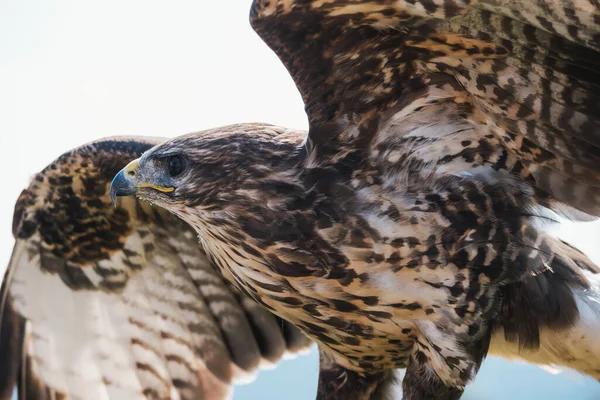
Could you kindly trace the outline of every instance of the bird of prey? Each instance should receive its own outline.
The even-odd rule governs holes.
[[[250,15],[251,25],[287,67],[304,99],[310,127],[307,135],[264,124],[233,125],[187,135],[158,144],[124,167],[114,178],[109,192],[113,198],[134,195],[166,210],[193,227],[205,252],[222,276],[243,293],[303,331],[318,344],[321,354],[317,399],[383,399],[389,396],[396,368],[407,368],[402,384],[404,400],[459,399],[488,352],[542,364],[565,365],[600,379],[600,269],[578,250],[557,238],[546,228],[561,216],[584,221],[600,216],[600,5],[588,0],[254,0]],[[111,246],[122,243],[123,227],[103,215],[106,230],[91,236],[81,227],[62,235],[42,234],[51,251],[73,256],[68,272],[53,272],[69,283],[83,278],[90,289],[117,280],[124,294],[134,272],[104,273],[103,268],[80,268],[77,256],[103,253],[112,260]],[[8,289],[18,314],[43,320],[18,302],[33,299],[30,279],[18,277],[20,268],[12,268],[16,277]],[[21,201],[19,230],[27,233],[51,224],[35,211],[40,203]],[[97,221],[86,209],[95,205],[97,195],[91,189],[74,200],[80,227]],[[177,244],[177,255],[196,244]],[[80,240],[91,246],[74,247]]]
[[[13,230],[16,242],[0,294],[0,400],[12,399],[14,385],[18,383],[18,399],[36,400],[79,399],[91,400],[150,399],[196,399],[217,400],[230,398],[232,383],[248,381],[259,367],[271,367],[283,356],[306,351],[312,342],[296,328],[275,316],[230,285],[208,260],[192,228],[166,211],[131,198],[121,202],[118,208],[113,208],[108,192],[112,177],[125,165],[162,140],[129,137],[103,139],[66,153],[33,178],[31,185],[23,191],[15,207]]]

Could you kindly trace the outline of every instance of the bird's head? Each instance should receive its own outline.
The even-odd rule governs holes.
[[[117,196],[126,196],[133,195],[158,205],[186,219],[192,213],[199,211],[207,213],[218,211],[244,198],[252,187],[281,170],[285,164],[290,164],[304,136],[304,132],[296,132],[265,124],[243,124],[229,126],[191,134],[172,139],[150,149],[140,158],[132,161],[115,176],[111,185],[110,193],[114,203]]]

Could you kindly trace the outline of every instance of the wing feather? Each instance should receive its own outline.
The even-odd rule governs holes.
[[[230,396],[232,383],[249,381],[263,364],[274,365],[287,351],[296,352],[306,349],[311,343],[303,334],[292,343],[285,342],[290,331],[299,333],[296,328],[280,320],[231,286],[210,263],[191,228],[182,221],[163,210],[130,198],[123,199],[117,208],[112,207],[107,193],[112,176],[129,161],[160,141],[135,138],[111,138],[95,142],[66,153],[36,176],[16,203],[13,229],[16,239],[15,248],[0,293],[0,399],[9,399],[16,383],[20,399],[65,399],[69,398],[102,399],[221,399]]]
[[[454,125],[457,131],[467,124],[481,126],[471,138],[438,129],[438,137],[422,137],[422,156],[419,163],[441,173],[490,164],[497,169],[508,169],[534,185],[541,202],[557,211],[581,218],[600,215],[600,74],[600,6],[593,0],[537,0],[524,2],[515,0],[362,0],[281,0],[277,1],[255,0],[251,13],[251,22],[255,30],[276,53],[290,72],[303,96],[310,123],[308,146],[311,161],[323,157],[336,161],[357,150],[369,149],[371,157],[377,158],[383,145],[382,136],[389,135],[390,118],[396,118],[395,150],[406,156],[393,159],[416,159],[401,148],[415,149],[414,137],[419,135],[398,128],[399,124],[413,123],[419,113],[427,114],[416,122],[423,127],[439,124]],[[473,148],[481,157],[448,157],[462,163],[460,168],[441,164],[442,157],[431,148],[448,149],[459,138],[465,143],[471,141],[486,142],[486,147]],[[491,146],[497,149],[495,155],[507,151],[512,163],[483,154]],[[403,109],[410,118],[398,119],[398,112]],[[437,112],[424,111],[426,107],[436,108]]]

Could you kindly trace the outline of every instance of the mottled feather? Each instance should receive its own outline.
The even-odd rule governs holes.
[[[170,211],[195,229],[208,257],[225,279],[246,295],[305,332],[319,344],[321,360],[318,400],[385,398],[393,381],[392,369],[407,367],[403,385],[405,399],[458,399],[489,351],[534,362],[567,365],[598,378],[600,349],[595,339],[600,319],[598,267],[546,229],[561,214],[580,219],[600,217],[600,126],[598,122],[600,45],[597,4],[590,0],[534,0],[254,0],[250,23],[288,68],[304,99],[310,125],[309,135],[264,124],[239,124],[191,134],[162,143],[143,154],[131,175],[120,173],[121,181],[137,187],[137,195]],[[176,309],[169,297],[155,295],[184,286],[178,271],[192,276],[183,293],[199,288],[192,304],[211,304],[196,279],[192,263],[160,278],[148,267],[140,283],[128,263],[116,273],[103,273],[102,268],[73,268],[52,258],[56,250],[76,260],[111,255],[132,228],[119,211],[106,211],[99,220],[85,213],[81,220],[112,227],[106,233],[87,236],[76,231],[57,236],[55,227],[40,235],[50,247],[40,252],[49,273],[74,288],[121,290],[124,301],[129,287],[145,295],[135,307],[169,315]],[[209,368],[216,376],[235,375],[227,365],[243,369],[271,349],[263,346],[255,358],[233,352],[223,370]],[[139,374],[148,387],[161,389],[176,370],[158,362],[159,369]],[[192,340],[196,332],[175,314],[160,330]],[[144,214],[167,221],[166,214],[135,202]],[[157,251],[178,245],[152,230],[146,235],[161,237]],[[174,174],[167,165],[174,156],[182,166]],[[60,207],[43,226],[52,226]],[[237,348],[224,330],[229,350]],[[21,230],[31,228],[24,213]],[[187,261],[169,259],[175,266]]]
[[[497,147],[509,154],[484,157],[484,147],[473,145],[470,154],[483,156],[477,162],[511,170],[531,179],[557,210],[566,211],[558,202],[595,216],[600,215],[600,127],[598,114],[600,74],[600,32],[597,3],[588,0],[519,2],[512,0],[474,1],[397,0],[371,1],[332,0],[310,1],[256,1],[252,6],[251,23],[266,43],[275,51],[291,73],[303,96],[311,125],[310,143],[326,156],[333,152],[348,152],[352,148],[372,149],[394,110],[419,101],[418,108],[446,108],[452,119],[483,127],[471,140],[479,140],[491,133]],[[400,152],[415,137],[407,132],[394,138]],[[422,144],[429,146],[442,146],[452,138],[437,135]],[[507,157],[518,161],[506,164]]]
[[[586,353],[599,354],[592,337],[598,310],[589,305],[597,296],[598,267],[544,229],[561,214],[581,220],[600,216],[600,127],[597,113],[600,59],[598,6],[590,0],[517,2],[512,0],[254,0],[250,16],[251,25],[287,67],[303,97],[311,128],[305,142],[285,140],[282,128],[255,125],[234,125],[182,137],[157,146],[139,159],[139,175],[148,181],[158,177],[174,186],[170,195],[151,190],[137,193],[181,217],[196,229],[209,257],[239,289],[306,332],[319,343],[322,357],[318,399],[383,397],[391,381],[388,370],[407,366],[403,386],[406,399],[458,399],[489,350],[538,362],[567,364],[596,377],[599,357],[584,362]],[[163,160],[174,153],[186,160],[189,169],[182,175],[167,177]]]
[[[113,175],[130,160],[161,141],[136,138],[112,138],[88,144],[65,154],[35,176],[16,204],[14,221],[15,249],[3,283],[0,304],[0,398],[9,399],[14,385],[18,383],[19,398],[78,399],[221,399],[230,396],[232,383],[248,381],[260,367],[273,366],[284,354],[306,350],[310,343],[298,330],[261,307],[231,286],[217,271],[206,257],[193,230],[181,220],[161,209],[133,199],[123,199],[115,209],[107,193]]]

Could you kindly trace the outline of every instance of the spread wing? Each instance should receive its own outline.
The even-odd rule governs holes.
[[[124,198],[116,209],[110,203],[108,188],[113,175],[127,163],[158,142],[131,138],[113,138],[92,143],[65,154],[36,176],[16,204],[13,228],[16,244],[0,293],[0,399],[9,399],[16,381],[20,399],[219,399],[229,397],[232,383],[247,380],[259,367],[272,365],[285,355],[305,350],[311,342],[294,327],[273,315],[229,285],[207,259],[192,229],[182,221],[163,210],[130,198]]]
[[[403,160],[416,169],[452,173],[482,165],[510,171],[534,184],[540,199],[556,210],[574,217],[600,216],[600,22],[600,6],[593,0],[308,0],[255,0],[251,12],[251,23],[260,36],[277,54],[292,75],[304,99],[310,123],[308,147],[317,162],[320,156],[336,161],[359,149],[393,168]]]

